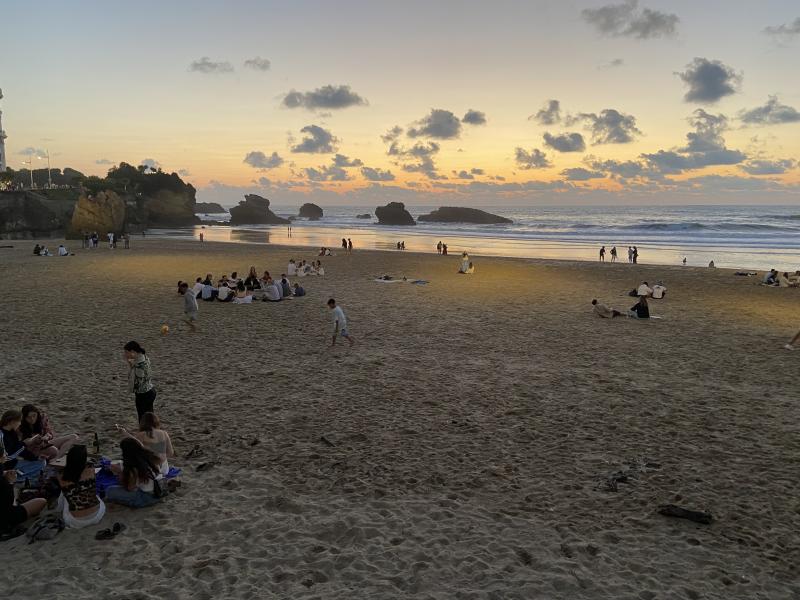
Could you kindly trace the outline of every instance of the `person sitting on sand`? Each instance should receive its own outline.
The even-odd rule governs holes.
[[[777,276],[777,285],[782,288],[797,287],[797,284],[790,281],[788,272],[784,272]]]
[[[111,469],[119,478],[120,484],[108,487],[106,491],[106,501],[110,503],[118,503],[134,508],[140,508],[154,505],[161,500],[155,496],[156,479],[160,477],[160,458],[150,450],[146,448],[136,439],[128,437],[119,442],[122,453],[122,466],[111,463]]]
[[[315,270],[317,275],[321,277],[325,275],[325,271],[322,265],[321,261],[317,260],[314,269]]]
[[[68,528],[79,528],[95,525],[101,521],[107,509],[104,503],[97,495],[95,470],[93,465],[87,461],[87,450],[85,445],[76,445],[71,447],[67,454],[65,467],[58,479],[61,494],[58,500],[58,510]]]
[[[126,435],[136,439],[146,448],[158,456],[161,462],[159,468],[161,475],[166,476],[169,472],[170,467],[168,460],[176,455],[169,434],[161,428],[161,423],[157,416],[152,412],[148,412],[143,415],[139,423],[139,430],[133,434],[122,427],[117,427]]]
[[[294,259],[290,259],[287,268],[287,273],[289,277],[294,277],[296,274],[297,270],[297,266]]]
[[[234,286],[238,283],[240,279],[238,276],[238,272],[234,271],[235,272],[232,272],[229,281],[228,279],[228,284],[229,286],[233,285]]]
[[[204,286],[202,282],[202,278],[197,276],[195,283],[192,288],[192,293],[194,293],[196,298],[201,298],[202,291]]]
[[[775,285],[777,278],[777,271],[774,269],[770,269],[770,271],[766,273],[762,281],[762,284],[767,285]]]
[[[217,290],[217,300],[220,302],[230,302],[234,300],[235,294],[231,288],[226,285],[220,285]]]
[[[252,303],[253,298],[252,293],[248,291],[243,281],[239,281],[237,285],[235,294],[234,295],[233,303],[238,304],[247,304]]]
[[[654,299],[662,299],[666,293],[667,289],[666,286],[664,286],[662,281],[659,281],[653,286],[651,296]]]
[[[468,254],[465,250],[462,254],[461,266],[459,270],[459,272],[464,273],[466,273],[469,265],[469,258]]]
[[[22,412],[15,410],[8,410],[0,418],[0,444],[9,458],[5,468],[16,468],[26,479],[35,479],[45,466],[46,462],[38,458],[29,451],[39,444],[40,435],[36,434],[31,437],[23,438],[19,431],[22,420]]]
[[[36,498],[20,504],[15,504],[15,494],[14,485],[17,481],[17,472],[13,467],[3,468],[9,464],[8,457],[0,447],[0,535],[14,535],[16,529],[26,521],[36,516],[46,508],[48,502],[43,498]],[[19,532],[24,534],[24,528]]]
[[[653,289],[649,287],[648,283],[645,280],[637,289],[636,295],[640,297],[644,296],[647,297],[651,296],[653,292]]]
[[[33,250],[33,254],[39,256],[41,252],[42,247],[37,243],[34,248]]]
[[[264,294],[263,301],[278,302],[282,300],[282,292],[279,286],[276,285],[272,279],[270,279],[267,286],[264,289]]]
[[[649,319],[650,317],[649,308],[646,296],[640,296],[638,302],[631,308],[628,316],[641,319]]]
[[[601,318],[613,318],[617,317],[622,316],[621,312],[605,305],[606,304],[599,303],[597,299],[593,299],[592,302],[594,312]]]
[[[22,419],[19,431],[23,439],[38,437],[38,442],[27,447],[22,456],[28,460],[53,460],[62,457],[78,439],[78,434],[69,434],[56,436],[45,413],[32,404],[25,404],[21,411]]]
[[[281,277],[280,284],[282,291],[282,295],[284,298],[289,297],[292,295],[291,285],[285,274],[282,274]]]
[[[212,301],[216,299],[218,295],[218,289],[213,286],[210,281],[206,280],[203,285],[200,297],[203,301]]]
[[[244,282],[244,284],[249,291],[256,290],[262,288],[254,266],[251,266],[247,277]]]
[[[296,297],[301,297],[306,295],[304,288],[297,283],[295,283],[293,287],[293,295]]]
[[[69,252],[66,247],[62,244],[60,244],[57,250],[58,254],[58,256],[68,256]]]

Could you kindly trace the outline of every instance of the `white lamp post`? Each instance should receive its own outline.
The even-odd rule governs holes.
[[[37,159],[41,160],[44,158],[48,159],[47,160],[48,178],[48,189],[52,188],[51,174],[50,159],[49,149],[48,148],[45,152],[45,157],[39,156],[37,156]]]

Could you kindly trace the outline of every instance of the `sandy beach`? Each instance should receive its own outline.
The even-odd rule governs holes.
[[[175,283],[209,273],[284,272],[289,258],[316,260],[314,249],[136,238],[132,250],[79,250],[70,258],[33,257],[31,240],[0,251],[0,275],[9,287],[0,316],[3,411],[31,401],[47,411],[57,432],[99,433],[103,454],[118,455],[115,422],[134,427],[136,412],[128,390],[122,344],[135,338],[148,350],[159,395],[155,407],[175,443],[183,485],[162,504],[150,509],[109,511],[101,527],[121,520],[128,529],[112,541],[94,541],[95,528],[62,532],[55,540],[27,546],[23,538],[0,544],[0,557],[20,575],[4,587],[6,597],[63,599],[260,598],[540,598],[599,599],[797,598],[800,510],[797,490],[800,443],[797,427],[799,353],[782,349],[799,327],[800,289],[767,288],[723,269],[473,257],[476,274],[457,275],[459,256],[369,251],[323,258],[327,276],[301,280],[309,295],[291,301],[237,305],[201,302],[198,333],[187,331]],[[591,310],[592,297],[623,310],[635,303],[625,293],[644,280],[667,285],[666,299],[650,303],[659,320],[598,319]],[[333,295],[344,309],[357,346],[329,348],[330,314],[324,302]],[[710,526],[658,515],[658,506],[669,503],[713,513]],[[384,273],[431,281],[425,286],[373,281]],[[623,469],[630,477],[614,491],[607,490],[608,477]],[[183,458],[197,444],[201,454]]]

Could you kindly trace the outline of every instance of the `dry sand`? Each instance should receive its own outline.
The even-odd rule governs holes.
[[[20,539],[0,545],[5,574],[19,574],[3,593],[8,598],[528,598],[797,598],[800,518],[797,412],[799,354],[781,348],[798,327],[799,290],[767,289],[725,270],[477,258],[475,276],[456,275],[459,257],[364,251],[325,259],[326,278],[305,278],[308,297],[276,304],[235,305],[200,303],[199,332],[192,334],[179,324],[183,303],[175,291],[176,280],[255,267],[281,274],[289,258],[317,258],[310,249],[134,239],[134,250],[80,250],[71,258],[30,256],[32,242],[0,251],[0,276],[5,285],[2,313],[2,410],[33,401],[48,410],[57,431],[99,432],[105,454],[115,449],[114,422],[134,426],[135,408],[127,393],[122,344],[135,338],[147,348],[156,373],[157,411],[174,440],[184,472],[182,488],[154,509],[110,511],[102,526],[123,520],[129,529],[112,542],[95,542],[95,528],[61,533],[54,541],[26,545]],[[660,277],[669,287],[667,298],[650,306],[663,321],[601,320],[590,311],[593,296],[623,310],[633,304],[624,291]],[[323,301],[334,295],[345,309],[358,346],[327,349],[330,315]],[[714,513],[710,527],[658,515],[657,506],[669,502]],[[375,283],[370,277],[384,273],[430,279],[428,286]],[[615,492],[603,489],[607,476],[634,463],[635,475]],[[204,452],[198,458],[182,458],[197,443]],[[211,461],[213,469],[197,472],[197,463]],[[173,328],[168,336],[158,333],[163,321]]]

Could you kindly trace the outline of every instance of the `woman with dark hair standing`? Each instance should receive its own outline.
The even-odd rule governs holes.
[[[145,349],[140,346],[137,341],[130,341],[124,347],[124,356],[129,365],[129,391],[134,394],[137,412],[138,420],[147,412],[153,412],[153,406],[157,393],[152,383],[152,370],[149,358],[146,355]]]
[[[21,409],[22,418],[20,429],[21,437],[27,439],[39,435],[39,442],[27,448],[24,458],[31,460],[42,459],[51,460],[59,458],[65,454],[78,439],[78,434],[69,434],[56,436],[45,413],[32,404],[27,404]]]
[[[66,465],[62,473],[58,478],[61,491],[58,502],[58,510],[68,528],[79,528],[94,525],[100,522],[105,514],[106,506],[96,493],[96,484],[95,471],[93,465],[87,461],[87,450],[85,445],[75,445],[70,448],[67,454]]]
[[[127,437],[120,442],[120,447],[122,451],[122,466],[112,464],[112,470],[119,476],[120,484],[111,486],[106,490],[106,501],[123,504],[133,508],[138,508],[150,506],[160,501],[160,495],[156,495],[156,479],[160,476],[159,469],[161,461],[157,455],[143,446],[136,438]]]

